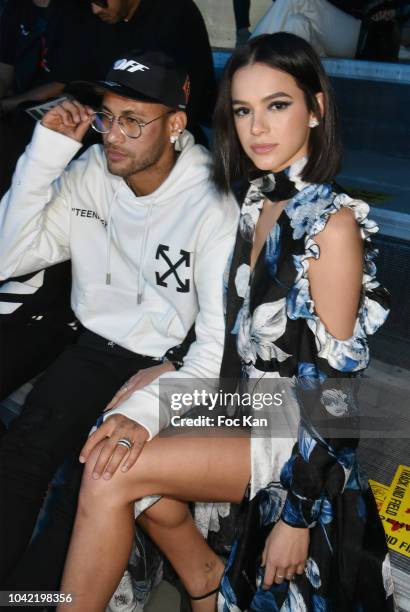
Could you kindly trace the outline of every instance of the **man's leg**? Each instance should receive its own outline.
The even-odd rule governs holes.
[[[236,45],[239,46],[247,41],[250,35],[249,29],[250,23],[249,15],[250,11],[250,0],[233,0],[234,13],[235,17],[236,29]]]
[[[78,458],[75,454],[71,459],[67,460],[57,476],[58,482],[54,482],[47,496],[47,500],[42,512],[33,537],[28,547],[20,559],[14,571],[8,578],[6,586],[7,590],[56,591],[59,587],[76,512],[78,497],[83,469],[83,465],[78,462]]]
[[[91,428],[107,403],[127,378],[138,369],[134,360],[122,360],[103,351],[79,344],[67,349],[44,374],[28,397],[22,416],[14,421],[9,431],[3,435],[0,444],[0,546],[2,553],[0,557],[0,578],[2,582],[14,568],[27,546],[49,483],[54,473],[65,457],[79,452]]]
[[[237,30],[244,29],[242,28],[248,29],[250,25],[249,17],[250,7],[250,0],[233,0],[234,11],[236,27]]]
[[[58,324],[51,324],[34,321],[30,323],[22,322],[16,325],[11,325],[0,319],[0,399],[4,399],[11,393],[43,371],[52,364],[65,347],[76,341],[76,332],[69,325],[62,322]]]

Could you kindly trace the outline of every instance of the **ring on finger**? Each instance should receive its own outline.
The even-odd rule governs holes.
[[[124,384],[121,389],[122,391],[126,392],[129,388],[127,384]]]
[[[282,579],[285,577],[282,575],[276,574],[276,578]]]
[[[294,580],[295,576],[294,574],[290,574],[286,576],[286,579],[290,581]]]
[[[127,438],[122,438],[118,440],[116,444],[117,445],[125,447],[129,450],[131,450],[133,446],[133,442],[131,441]]]

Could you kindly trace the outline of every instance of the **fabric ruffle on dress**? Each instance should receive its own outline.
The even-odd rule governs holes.
[[[330,185],[323,185],[319,189],[315,186],[309,186],[296,196],[286,208],[295,239],[304,237],[305,251],[304,255],[294,255],[294,261],[297,274],[295,283],[287,298],[287,314],[291,319],[304,318],[315,337],[319,357],[326,359],[330,366],[341,372],[354,372],[366,368],[369,362],[369,353],[367,336],[374,334],[385,321],[389,312],[389,296],[387,290],[381,286],[376,277],[376,266],[374,261],[379,251],[371,245],[370,237],[378,232],[378,225],[368,218],[369,210],[368,204],[362,201],[353,199],[346,194],[333,194]],[[364,260],[361,301],[353,333],[349,339],[339,340],[329,333],[315,311],[315,305],[309,290],[308,271],[310,258],[319,259],[321,250],[313,238],[324,229],[330,217],[344,207],[349,208],[354,214],[364,241]]]

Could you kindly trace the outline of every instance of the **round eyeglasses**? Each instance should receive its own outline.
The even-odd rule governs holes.
[[[92,128],[99,133],[106,134],[112,130],[115,121],[118,123],[121,133],[128,137],[135,139],[139,138],[142,134],[142,129],[157,120],[175,111],[169,110],[147,122],[142,122],[131,116],[123,115],[116,117],[104,111],[95,112],[92,117],[93,117],[91,125]]]

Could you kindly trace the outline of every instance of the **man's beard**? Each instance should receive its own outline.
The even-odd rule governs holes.
[[[125,179],[133,175],[148,169],[156,165],[162,156],[165,149],[165,142],[158,140],[153,146],[144,156],[136,158],[127,158],[127,163],[121,167],[114,162],[111,162],[107,156],[107,166],[110,173]],[[108,147],[111,148],[115,151],[115,147]]]

